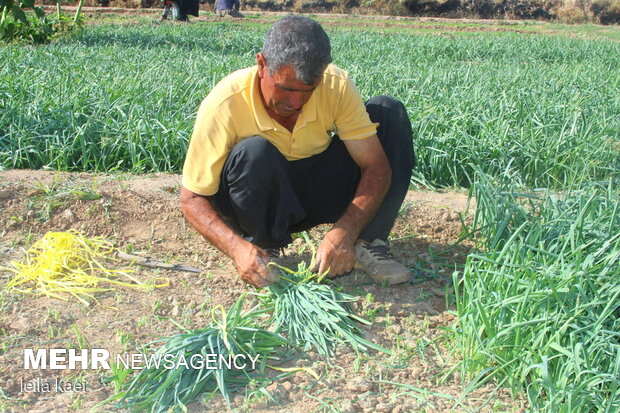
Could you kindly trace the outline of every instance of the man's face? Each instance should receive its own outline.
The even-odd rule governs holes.
[[[302,107],[310,98],[314,89],[318,86],[320,79],[314,85],[307,85],[302,80],[297,79],[295,71],[291,66],[283,66],[272,75],[270,74],[262,53],[258,53],[257,60],[259,68],[258,75],[260,79],[260,89],[264,105],[270,115],[274,114],[283,118],[289,118],[300,113]]]

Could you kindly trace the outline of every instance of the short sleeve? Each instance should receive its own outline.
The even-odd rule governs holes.
[[[361,96],[357,88],[351,79],[347,77],[344,83],[341,93],[336,114],[335,125],[338,136],[343,140],[351,140],[362,139],[376,134],[378,123],[372,123],[367,112]]]
[[[217,193],[219,186],[221,173],[229,152],[234,145],[236,133],[231,119],[230,112],[226,107],[225,103],[213,108],[208,97],[202,103],[198,112],[195,126],[191,138],[183,168],[183,174],[182,183],[185,188],[197,194],[208,196]]]

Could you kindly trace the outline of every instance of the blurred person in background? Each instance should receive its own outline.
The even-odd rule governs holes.
[[[239,12],[240,4],[239,0],[216,0],[215,5],[215,12],[218,17],[224,17],[228,16],[238,18],[243,18],[244,16]]]
[[[164,9],[160,20],[167,20],[168,16],[171,15],[173,20],[178,21],[189,21],[188,15],[199,16],[199,0],[163,0]]]

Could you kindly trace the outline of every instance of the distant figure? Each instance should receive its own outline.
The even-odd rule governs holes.
[[[215,7],[215,12],[218,17],[222,17],[229,16],[237,18],[243,18],[244,16],[239,12],[240,4],[239,0],[216,0]]]
[[[199,0],[163,0],[164,6],[164,10],[162,14],[161,20],[166,20],[171,13],[173,20],[180,21],[188,21],[188,15],[192,15],[198,17],[199,13]]]

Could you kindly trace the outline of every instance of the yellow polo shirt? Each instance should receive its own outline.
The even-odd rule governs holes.
[[[261,136],[270,142],[289,160],[298,160],[323,152],[331,142],[332,134],[336,133],[343,140],[363,139],[375,134],[378,124],[371,122],[359,92],[345,71],[330,64],[325,71],[322,80],[302,109],[292,133],[269,116],[261,100],[257,66],[236,71],[220,81],[203,101],[200,107],[183,168],[183,186],[194,193],[210,196],[218,191],[223,166],[232,148],[242,140],[254,136]]]

